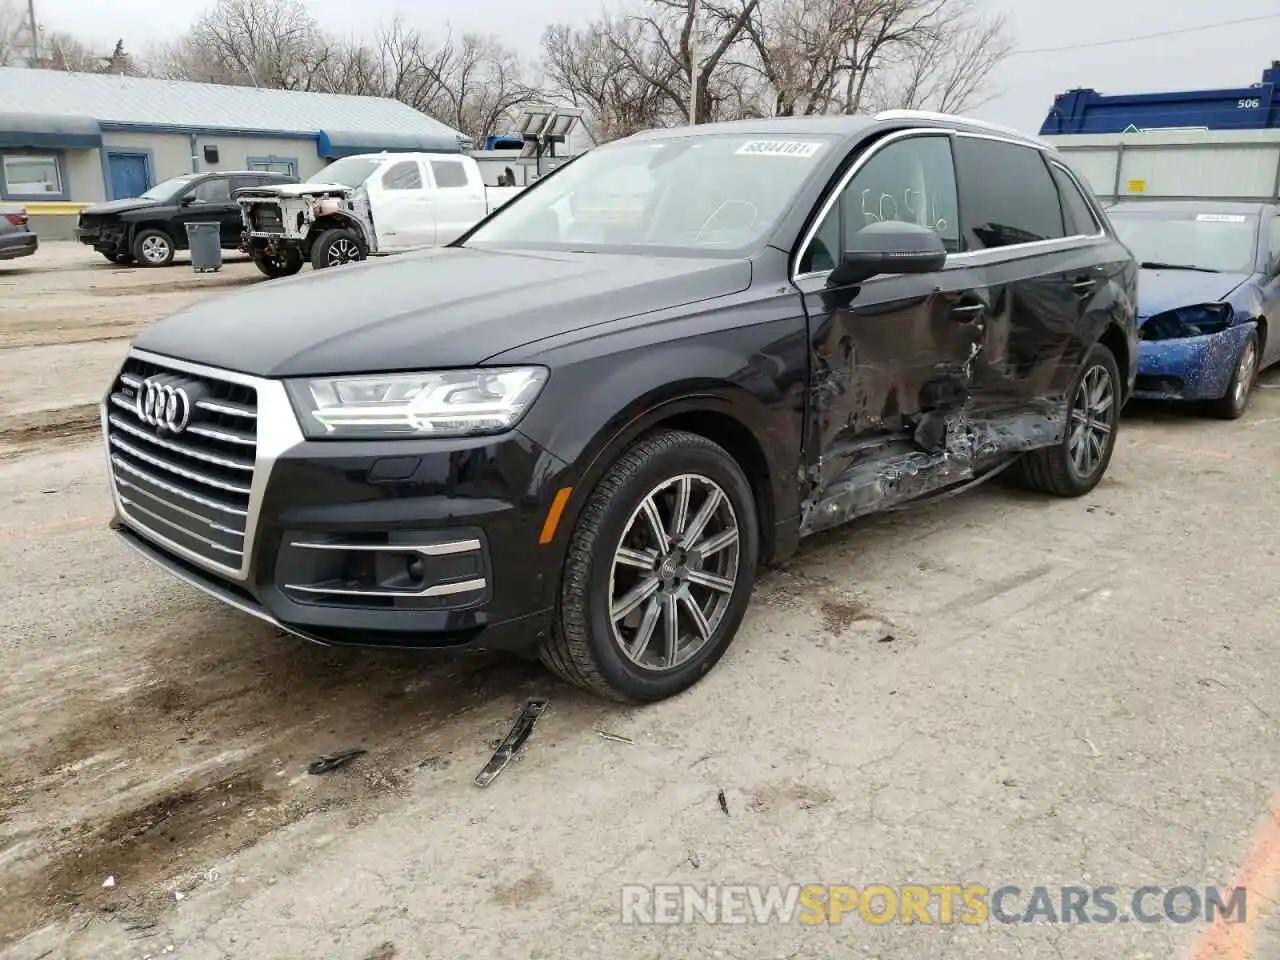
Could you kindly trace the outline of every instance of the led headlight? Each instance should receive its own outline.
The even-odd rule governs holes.
[[[309,437],[335,439],[453,437],[499,433],[512,428],[534,402],[547,380],[548,371],[540,367],[519,367],[395,374],[310,378],[288,381],[287,387],[304,433]]]

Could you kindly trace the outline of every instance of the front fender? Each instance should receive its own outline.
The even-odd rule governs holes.
[[[798,468],[803,418],[805,359],[759,349],[746,352],[716,343],[697,344],[684,340],[649,345],[643,348],[555,368],[545,392],[518,430],[569,466],[564,486],[571,482],[574,491],[561,517],[553,545],[561,561],[571,532],[592,490],[626,448],[655,427],[672,421],[710,425],[713,430],[728,427],[737,439],[752,443],[766,475],[762,519],[776,527],[796,517],[799,507]],[[762,334],[771,333],[767,325],[753,329]]]

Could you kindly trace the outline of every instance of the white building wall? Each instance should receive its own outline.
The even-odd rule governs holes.
[[[152,153],[152,177],[153,185],[165,179],[191,173],[190,138],[184,134],[165,134],[108,132],[103,135],[104,149],[109,151],[113,148],[124,150],[133,149]]]
[[[296,161],[296,172],[303,180],[326,165],[326,161],[317,155],[315,139],[273,139],[258,137],[238,137],[218,135],[198,135],[197,140],[197,153],[200,171],[247,169],[251,158],[279,157]],[[203,157],[205,145],[218,147],[219,159],[217,164],[206,163]]]
[[[102,162],[102,153],[96,149],[68,149],[63,155],[63,170],[69,197],[73,201],[90,203],[105,200],[105,189]]]

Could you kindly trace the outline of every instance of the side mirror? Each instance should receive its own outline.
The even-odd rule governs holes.
[[[195,194],[186,194],[179,199],[179,205],[184,207],[192,205],[195,201]]]
[[[879,274],[920,274],[934,272],[943,268],[947,257],[947,252],[940,237],[930,228],[902,221],[879,221],[866,226],[851,237],[841,263],[830,273],[827,286],[843,286],[860,284]]]

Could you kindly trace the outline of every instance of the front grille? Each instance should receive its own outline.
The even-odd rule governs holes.
[[[107,443],[113,477],[122,508],[133,525],[182,548],[224,571],[238,573],[242,565],[257,442],[257,394],[253,387],[169,367],[131,355],[114,383],[107,406]],[[146,383],[182,391],[189,400],[187,421],[174,430],[164,423],[164,410],[149,414],[142,400]]]
[[[280,211],[276,206],[257,204],[252,207],[251,222],[254,230],[265,232],[283,232],[283,223]]]

